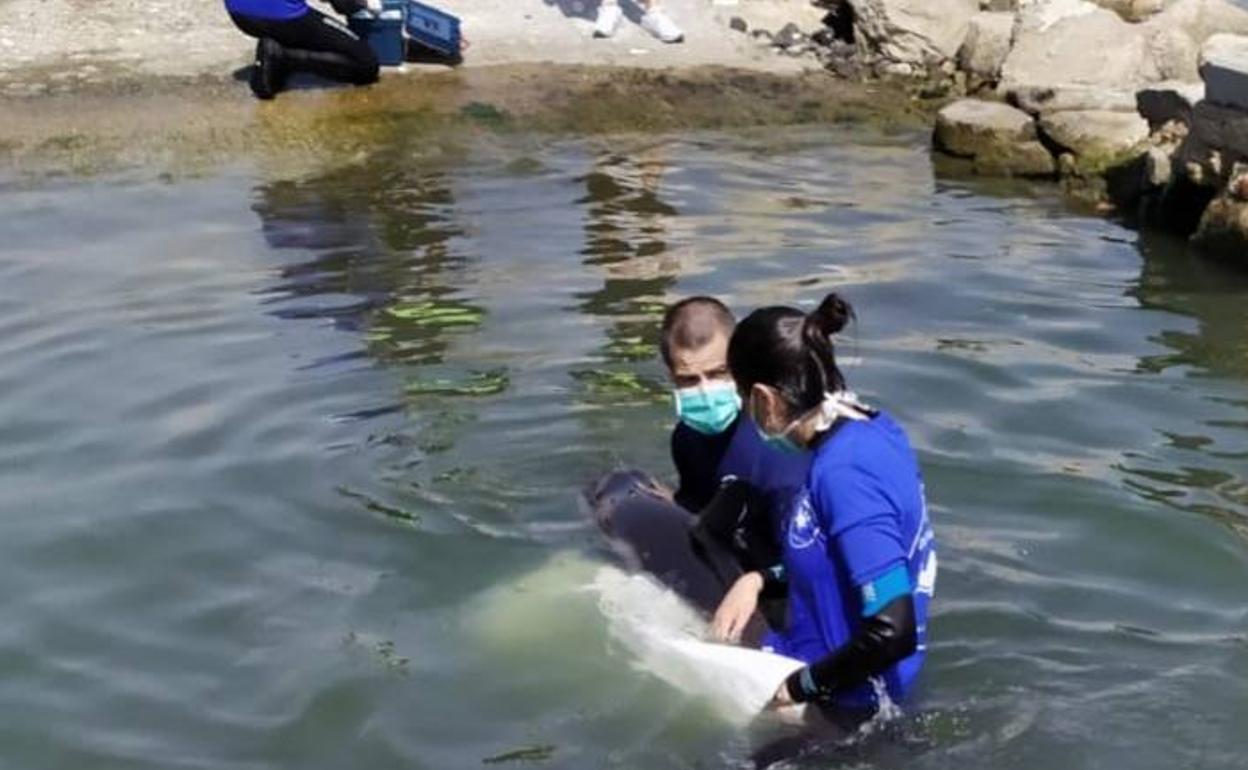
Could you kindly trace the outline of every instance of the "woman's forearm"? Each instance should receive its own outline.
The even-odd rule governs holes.
[[[850,641],[824,658],[795,672],[785,681],[790,697],[798,703],[829,697],[837,691],[859,684],[870,677],[882,673],[895,663],[911,655],[918,646],[913,597],[908,593],[891,601],[876,614],[863,619],[862,625]]]

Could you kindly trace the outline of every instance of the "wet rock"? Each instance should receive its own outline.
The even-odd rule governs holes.
[[[934,135],[935,147],[951,155],[972,159],[977,173],[1008,176],[1052,176],[1055,171],[1054,158],[1037,140],[1035,126],[1031,116],[1003,103],[964,99],[945,106],[938,115]]]
[[[729,25],[732,30],[742,33],[747,33],[749,30],[749,26],[745,19],[739,16],[733,16],[730,21]]]
[[[916,65],[926,65],[954,58],[965,38],[971,16],[979,10],[978,0],[850,0],[854,13],[854,27],[855,39],[865,53],[880,56],[888,60]]]
[[[1226,182],[1227,176],[1236,163],[1248,163],[1248,112],[1234,108],[1214,104],[1206,100],[1195,105],[1192,110],[1189,134],[1176,153],[1175,162],[1189,180],[1197,186],[1218,188]]]
[[[1206,97],[1211,103],[1248,110],[1248,37],[1228,34],[1220,34],[1210,37],[1202,49],[1200,59],[1200,73],[1205,85]]]
[[[1173,165],[1170,152],[1158,147],[1149,148],[1145,156],[1145,166],[1144,171],[1146,184],[1155,188],[1162,187],[1168,184],[1173,175]]]
[[[1000,76],[1001,67],[1010,51],[1014,22],[1014,14],[1006,12],[982,12],[974,15],[969,22],[967,35],[959,52],[958,59],[959,66],[968,73],[987,81],[995,82]]]
[[[1122,112],[1135,112],[1137,108],[1135,89],[1063,84],[1050,86],[1015,86],[1004,89],[1004,95],[1007,101],[1034,115],[1042,115],[1059,112],[1090,110],[1102,110]]]
[[[1101,174],[1136,158],[1142,154],[1143,144],[1149,137],[1149,124],[1137,114],[1120,112],[1086,110],[1048,114],[1039,119],[1039,130],[1050,143],[1070,152],[1075,158],[1075,174],[1087,177]]]
[[[1148,121],[1151,131],[1156,131],[1168,122],[1177,121],[1189,126],[1194,106],[1204,98],[1205,90],[1204,84],[1199,82],[1187,82],[1168,81],[1141,88],[1136,94],[1136,110]]]
[[[1141,25],[1130,24],[1117,15],[1084,0],[1041,0],[1020,13],[1015,29],[1014,44],[1002,67],[1002,84],[1005,89],[1034,86],[1054,86],[1067,85],[1130,88],[1159,80],[1157,68],[1148,48],[1149,36]]]
[[[1192,241],[1201,250],[1216,256],[1235,261],[1239,265],[1248,267],[1248,171],[1236,170],[1223,193],[1209,203],[1200,220]]]

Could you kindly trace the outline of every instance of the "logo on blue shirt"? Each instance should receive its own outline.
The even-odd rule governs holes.
[[[804,490],[796,502],[796,509],[789,523],[787,536],[789,547],[799,550],[807,548],[816,543],[822,535],[809,495]]]

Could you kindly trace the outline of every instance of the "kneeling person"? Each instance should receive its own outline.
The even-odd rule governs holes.
[[[781,452],[766,446],[750,417],[741,414],[741,400],[728,366],[728,347],[736,322],[725,304],[711,297],[695,296],[678,302],[667,310],[662,324],[660,350],[673,385],[678,422],[671,435],[671,452],[680,482],[674,500],[691,513],[703,513],[703,524],[735,552],[745,570],[769,567],[778,560],[780,515],[803,485],[810,462],[806,456]],[[729,505],[711,505],[715,498],[736,495]]]
[[[379,63],[372,49],[341,21],[311,8],[305,0],[225,0],[225,6],[236,26],[247,35],[258,39],[255,62],[249,81],[253,93],[260,99],[271,99],[282,89],[287,75],[295,71],[306,71],[329,79],[365,86],[378,80]],[[364,0],[331,0],[331,5],[339,14],[348,15],[370,7]]]

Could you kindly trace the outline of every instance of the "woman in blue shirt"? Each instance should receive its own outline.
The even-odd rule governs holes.
[[[788,626],[764,639],[764,647],[808,663],[778,686],[773,706],[810,701],[841,711],[874,713],[886,697],[899,702],[910,690],[925,657],[928,602],[933,592],[936,568],[935,544],[925,505],[920,469],[904,432],[888,415],[865,406],[849,390],[837,365],[831,338],[852,318],[852,307],[836,294],[829,294],[810,315],[786,306],[758,309],[736,327],[728,350],[729,367],[764,441],[785,451],[812,455],[806,484],[782,519],[782,562],[767,570],[748,573],[739,578],[716,611],[711,630],[721,639],[737,641],[765,585],[778,581],[786,582],[790,604]]]
[[[311,8],[305,0],[225,0],[225,6],[236,26],[246,34],[258,39],[254,64],[249,81],[253,93],[260,99],[271,99],[281,90],[288,74],[294,71],[306,71],[331,79],[361,85],[373,83],[378,79],[379,63],[371,48],[341,21]],[[370,6],[365,0],[330,0],[334,10],[347,16]]]

